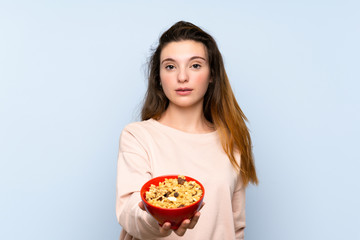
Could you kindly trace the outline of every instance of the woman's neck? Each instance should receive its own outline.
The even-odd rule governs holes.
[[[203,113],[202,108],[196,107],[198,108],[181,108],[173,105],[169,105],[165,112],[163,113],[158,121],[163,124],[168,126],[185,132],[194,133],[206,133],[214,131],[213,124],[207,121]]]

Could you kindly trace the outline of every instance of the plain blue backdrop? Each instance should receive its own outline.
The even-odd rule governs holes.
[[[359,183],[360,103],[360,47],[360,5],[358,1],[209,1],[77,1],[0,1],[0,239],[32,239],[36,240],[79,239],[118,239],[120,231],[115,215],[115,183],[119,134],[127,123],[139,120],[139,112],[146,85],[145,73],[147,60],[160,34],[178,20],[186,20],[195,23],[214,36],[223,55],[228,75],[239,103],[249,120],[260,186],[249,186],[247,193],[247,217],[246,240],[317,240],[360,239],[359,227],[360,203]]]

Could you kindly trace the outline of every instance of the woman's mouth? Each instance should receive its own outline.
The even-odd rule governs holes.
[[[187,88],[178,88],[177,90],[176,88],[176,93],[183,96],[186,95],[192,94],[191,93],[193,89]]]

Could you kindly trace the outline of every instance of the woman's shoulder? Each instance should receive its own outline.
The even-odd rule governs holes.
[[[151,123],[153,120],[151,119],[146,120],[133,122],[132,122],[128,124],[124,127],[123,132],[138,133],[143,133],[148,131],[153,127]]]

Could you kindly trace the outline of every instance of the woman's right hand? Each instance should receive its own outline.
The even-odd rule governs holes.
[[[170,235],[173,230],[178,236],[183,236],[186,232],[189,229],[193,229],[196,225],[200,217],[200,209],[206,204],[203,202],[200,208],[191,219],[185,219],[181,224],[178,229],[174,230],[171,229],[171,223],[167,222],[166,222],[161,226],[159,226],[159,230],[162,236],[165,236],[163,237]],[[143,202],[141,202],[137,205],[144,211],[145,211],[145,208]]]

